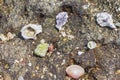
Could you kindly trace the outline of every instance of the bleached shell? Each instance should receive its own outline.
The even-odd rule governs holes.
[[[106,12],[100,12],[102,13],[97,13],[96,17],[98,18],[96,20],[98,24],[102,27],[107,26],[111,28],[116,28],[113,22],[112,15],[111,15]]]
[[[37,24],[29,24],[25,26],[23,28],[22,26],[21,33],[22,37],[25,39],[35,39],[36,35],[40,33],[41,31],[42,33],[42,26]],[[30,36],[29,36],[27,35],[29,34],[24,31],[28,29],[28,28],[32,28],[35,32],[34,35]]]
[[[65,25],[67,21],[68,17],[68,13],[66,12],[60,12],[56,17],[56,28],[59,30],[61,30],[63,25]]]
[[[76,65],[71,65],[66,68],[66,73],[70,76],[75,79],[77,79],[81,76],[85,74],[84,68],[80,67],[82,66]]]

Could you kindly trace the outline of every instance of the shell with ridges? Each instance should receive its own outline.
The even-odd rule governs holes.
[[[66,68],[66,73],[70,76],[75,79],[77,79],[81,76],[85,74],[84,68],[80,67],[82,66],[76,65],[71,65]]]

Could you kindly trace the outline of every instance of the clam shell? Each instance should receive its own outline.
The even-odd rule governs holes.
[[[81,76],[84,75],[85,71],[83,70],[85,69],[78,65],[71,65],[66,68],[66,73],[70,76],[75,79],[77,79]]]

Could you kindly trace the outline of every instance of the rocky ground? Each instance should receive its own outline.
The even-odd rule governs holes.
[[[72,64],[76,64],[82,66],[85,70],[85,75],[84,75],[78,79],[81,80],[120,80],[120,30],[118,25],[117,29],[117,31],[104,27],[105,28],[100,27],[96,22],[96,18],[95,17],[97,13],[105,11],[113,15],[114,24],[120,22],[120,0],[0,0],[0,33],[2,34],[6,34],[10,32],[17,35],[12,39],[5,42],[1,41],[0,46],[0,80],[75,80],[68,76],[67,76],[65,71],[66,67],[67,67]],[[20,36],[20,29],[24,26],[31,23],[34,24],[38,24],[42,25],[43,29],[43,32],[37,35],[37,39],[35,40],[23,40]],[[64,32],[73,36],[74,36],[74,38],[68,37],[63,37],[58,30],[55,29],[55,18],[57,14],[62,11],[64,11],[68,12],[69,16],[68,22],[64,25]],[[52,43],[55,47],[55,49],[52,54],[48,53],[47,54],[44,58],[39,57],[34,55],[34,50],[43,38],[47,43],[51,44]],[[88,49],[86,45],[90,41],[94,41],[97,43],[97,47],[94,49]],[[78,51],[80,51],[85,52],[81,55],[78,55]]]

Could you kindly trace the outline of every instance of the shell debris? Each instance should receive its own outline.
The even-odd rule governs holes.
[[[108,14],[110,13],[104,12],[99,12],[101,13],[97,13],[96,18],[97,16],[96,20],[98,24],[102,27],[106,26],[116,30],[116,27],[113,22],[112,15]]]
[[[68,20],[67,21],[68,17],[68,13],[66,12],[60,12],[56,17],[56,27],[58,30],[62,30],[62,26],[65,25]]]
[[[37,24],[27,24],[29,25],[24,25],[26,26],[22,27],[21,32],[21,36],[25,39],[36,39],[36,35],[42,32],[42,26]]]

